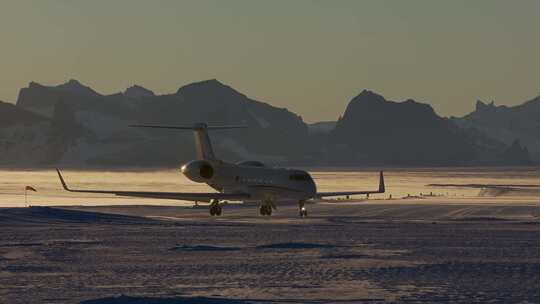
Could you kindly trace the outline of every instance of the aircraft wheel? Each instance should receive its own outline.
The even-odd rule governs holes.
[[[260,211],[260,215],[265,216],[270,216],[272,214],[272,210],[271,206],[265,205],[261,206],[260,205],[259,213]]]
[[[209,211],[211,216],[220,216],[222,213],[222,207],[218,205],[214,205],[210,207]]]
[[[298,202],[299,212],[300,217],[307,217],[307,209],[305,207],[305,201],[302,200]]]

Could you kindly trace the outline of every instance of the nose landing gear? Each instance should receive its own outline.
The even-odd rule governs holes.
[[[307,210],[305,206],[305,202],[303,201],[299,201],[299,213],[300,217],[307,217],[307,214],[308,216]]]

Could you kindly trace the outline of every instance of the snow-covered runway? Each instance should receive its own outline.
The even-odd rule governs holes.
[[[325,203],[309,205],[310,217],[306,219],[297,218],[295,206],[282,207],[270,218],[257,216],[256,207],[228,206],[221,218],[209,218],[206,209],[163,206],[116,206],[52,208],[46,207],[0,209],[0,299],[10,303],[145,303],[286,303],[319,303],[450,302],[455,303],[540,301],[540,205],[533,202],[520,204],[448,202],[441,199],[426,201],[377,201],[358,203]]]

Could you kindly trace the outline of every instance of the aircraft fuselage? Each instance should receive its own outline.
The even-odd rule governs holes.
[[[189,179],[195,182],[201,183],[205,183],[216,190],[223,193],[248,193],[250,196],[250,201],[270,200],[275,202],[307,200],[315,197],[317,192],[315,183],[307,171],[282,168],[276,168],[268,167],[256,162],[244,162],[248,164],[233,164],[220,161],[196,160],[183,165],[181,169],[182,173]]]

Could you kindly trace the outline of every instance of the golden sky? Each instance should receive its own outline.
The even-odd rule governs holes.
[[[140,84],[159,93],[170,93],[186,83],[215,78],[256,99],[297,112],[307,121],[334,120],[343,112],[348,101],[365,88],[376,91],[389,99],[400,100],[411,98],[432,104],[440,115],[462,115],[472,110],[476,99],[494,100],[498,104],[514,105],[540,95],[540,0],[451,0],[446,1],[424,0],[309,1],[305,0],[195,0],[191,1],[139,0],[0,0],[0,100],[15,102],[19,89],[34,81],[44,84],[59,84],[74,78],[104,94],[118,92],[133,84]]]

